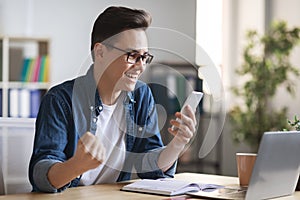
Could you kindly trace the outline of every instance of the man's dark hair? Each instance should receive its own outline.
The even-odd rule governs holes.
[[[137,28],[141,28],[145,30],[151,23],[152,19],[149,13],[143,10],[133,9],[125,7],[117,7],[113,6],[108,8],[103,12],[99,15],[94,24],[91,36],[91,51],[93,51],[94,45],[99,42],[100,43],[113,36],[123,31]]]

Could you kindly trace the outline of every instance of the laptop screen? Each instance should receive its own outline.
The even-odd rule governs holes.
[[[299,155],[300,151],[300,132],[294,131],[266,132],[263,136],[261,141],[254,168],[253,169],[251,178],[246,195],[246,199],[263,199],[283,196],[290,195],[295,191],[296,186],[299,175],[300,157]]]
[[[6,194],[5,193],[5,187],[3,175],[2,166],[0,161],[0,195]]]
[[[232,186],[231,185],[215,192],[206,192],[198,191],[200,192],[189,193],[191,196],[204,197],[216,199],[244,199],[248,200],[267,199],[284,196],[291,195],[294,193],[299,175],[300,163],[300,131],[289,131],[287,132],[267,132],[263,135],[253,170],[248,188],[244,188]]]

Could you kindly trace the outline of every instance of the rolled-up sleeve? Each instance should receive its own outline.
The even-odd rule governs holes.
[[[158,148],[150,151],[146,153],[143,159],[142,165],[142,169],[147,172],[140,175],[144,178],[154,178],[152,177],[160,178],[164,178],[166,177],[171,178],[169,177],[173,178],[175,173],[176,169],[177,162],[174,163],[169,169],[164,172],[159,168],[157,163],[158,159],[159,156],[161,152],[165,147],[161,147],[163,148]],[[150,176],[150,177],[147,176],[151,175]]]
[[[75,145],[77,144],[75,132],[71,129],[70,120],[70,109],[62,98],[55,92],[50,91],[44,96],[40,106],[40,108],[36,122],[36,127],[35,134],[33,151],[29,165],[29,179],[32,186],[32,191],[47,192],[58,192],[62,190],[54,188],[48,181],[48,171],[55,163],[67,161],[73,154],[75,149]]]
[[[60,161],[48,159],[43,159],[45,160],[41,160],[35,164],[33,171],[33,179],[36,185],[40,191],[52,193],[59,192],[67,188],[70,184],[70,183],[61,188],[57,189],[54,187],[52,185],[49,181],[48,177],[47,175],[50,168],[55,164],[60,162]]]

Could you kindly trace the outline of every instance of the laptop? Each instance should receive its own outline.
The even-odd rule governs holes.
[[[265,132],[261,140],[255,164],[252,173],[248,188],[232,187],[227,187],[211,192],[203,192],[189,193],[189,195],[201,197],[205,197],[219,199],[242,199],[251,200],[266,199],[286,196],[294,194],[299,175],[300,163],[300,131],[281,131],[279,132]]]

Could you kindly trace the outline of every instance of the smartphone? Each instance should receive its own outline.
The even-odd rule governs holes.
[[[203,96],[203,93],[198,91],[192,91],[185,101],[182,107],[180,112],[183,114],[186,114],[184,109],[186,105],[190,105],[193,111],[196,112],[197,107]],[[176,127],[172,126],[171,128],[172,130],[176,130]],[[180,122],[182,121],[178,118],[176,118],[176,121]]]

